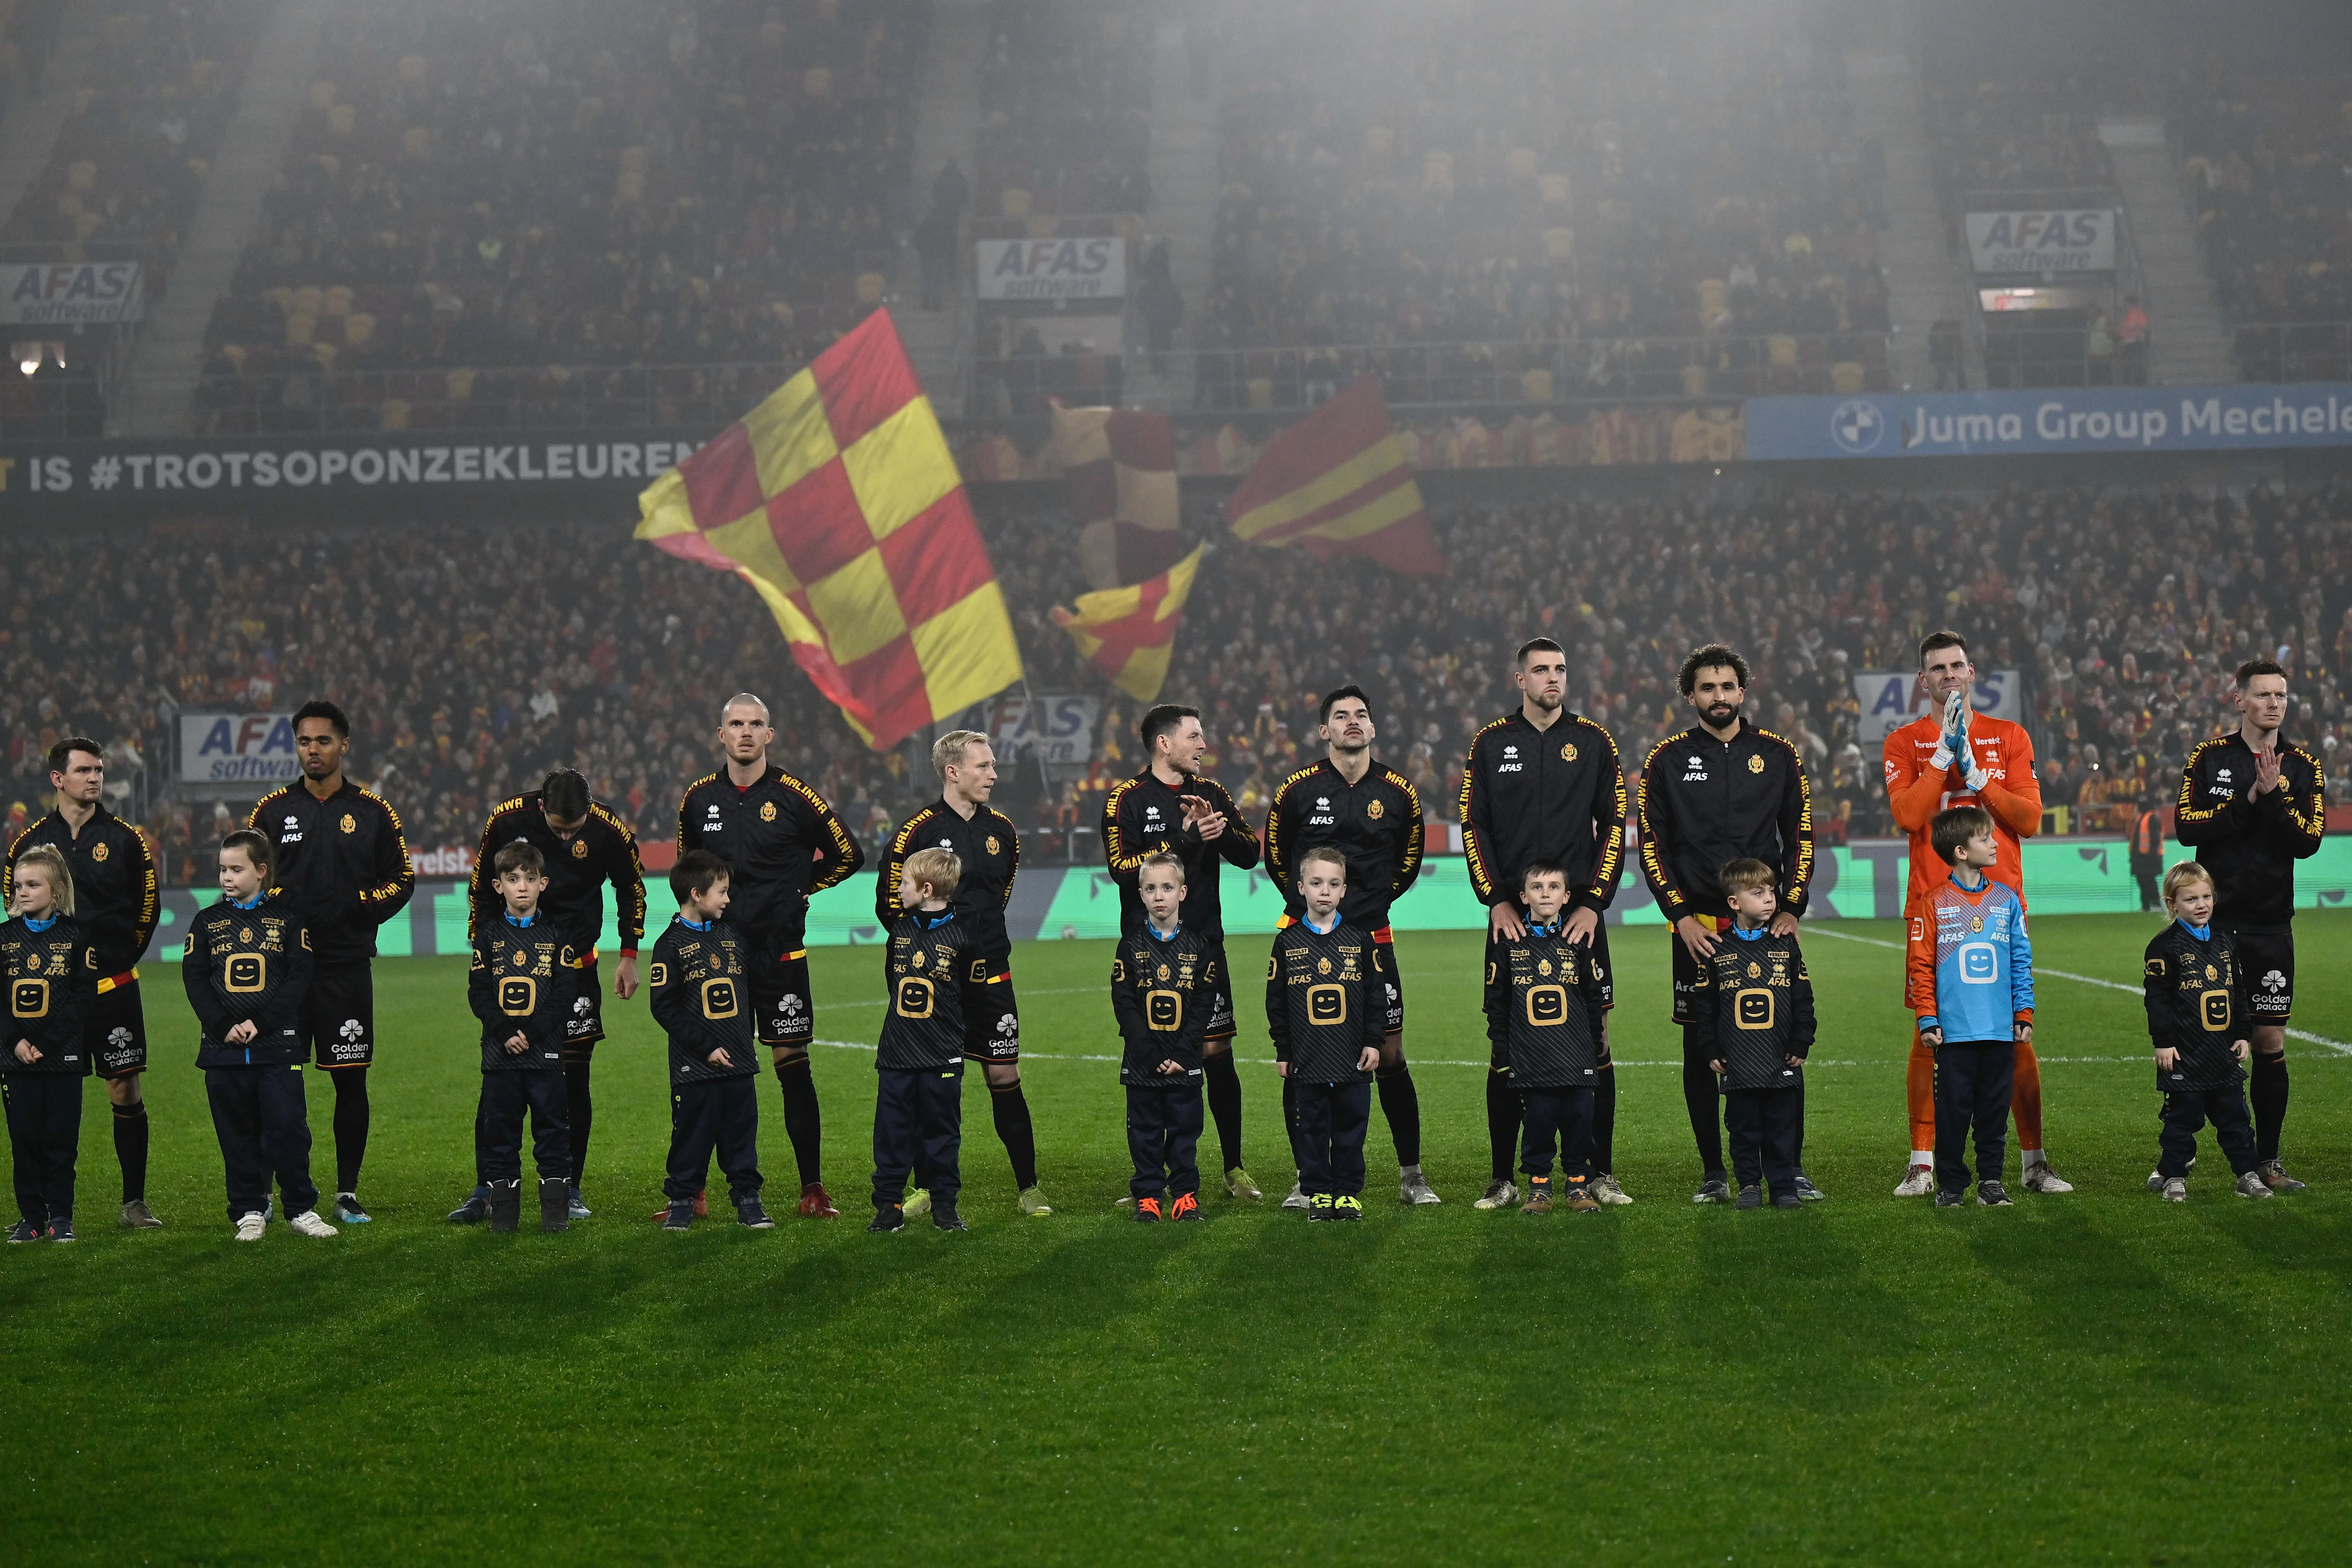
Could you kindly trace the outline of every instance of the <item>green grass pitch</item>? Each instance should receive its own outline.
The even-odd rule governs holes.
[[[663,1235],[651,1224],[667,1131],[662,1056],[641,1002],[609,1011],[588,1195],[598,1215],[563,1236],[497,1237],[442,1222],[469,1184],[477,1054],[456,960],[383,963],[367,1228],[234,1246],[177,974],[148,969],[157,1233],[120,1231],[105,1102],[89,1090],[79,1246],[10,1247],[0,1260],[8,1563],[2341,1563],[2352,1554],[2352,1054],[2296,1042],[2288,1154],[2313,1191],[2257,1205],[2232,1197],[2210,1142],[2184,1208],[2148,1196],[2156,1100],[2136,994],[2044,974],[2040,1016],[2051,1150],[2079,1191],[1991,1211],[1899,1201],[1905,1040],[1893,923],[1846,923],[1808,935],[1822,1022],[1809,1095],[1809,1167],[1831,1201],[1799,1213],[1696,1210],[1659,931],[1618,932],[1622,1211],[1537,1219],[1471,1210],[1486,1165],[1475,936],[1406,933],[1400,944],[1437,1209],[1398,1210],[1386,1124],[1374,1115],[1368,1223],[1331,1227],[1213,1195],[1202,1226],[1140,1228],[1110,1207],[1127,1175],[1101,943],[1033,944],[1015,955],[1049,1218],[1022,1218],[976,1073],[967,1083],[967,1236],[864,1234],[872,1058],[840,1044],[815,1052],[840,1222]],[[2301,919],[2300,1027],[2352,1037],[2351,912]],[[2043,967],[2132,984],[2149,920],[2072,916],[2036,924]],[[872,949],[814,953],[820,1035],[870,1043],[881,1014]],[[1271,1194],[1289,1184],[1262,1021],[1243,998],[1249,1163]],[[781,1211],[794,1187],[772,1079],[762,1078],[763,1163]],[[326,1092],[313,1081],[314,1174],[332,1174]]]

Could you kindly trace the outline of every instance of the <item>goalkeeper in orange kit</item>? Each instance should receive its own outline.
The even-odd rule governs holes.
[[[1933,848],[1928,827],[1939,812],[1973,804],[1991,814],[1998,859],[1986,874],[2023,897],[2021,840],[2038,832],[2042,808],[2031,741],[2022,725],[1973,711],[1969,699],[1975,674],[1965,642],[1955,631],[1931,633],[1919,646],[1921,684],[1932,702],[1930,713],[1888,734],[1884,748],[1885,774],[1893,819],[1909,837],[1909,875],[1904,916],[1916,936],[1927,897],[1951,874],[1951,868]],[[1906,1077],[1911,1146],[1908,1167],[1895,1196],[1924,1196],[1935,1191],[1935,1055],[1914,1033]],[[2021,1185],[2036,1193],[2063,1193],[2073,1189],[2051,1169],[2044,1148],[2038,1062],[2030,1041],[2015,1044],[2012,1108],[2023,1164]]]

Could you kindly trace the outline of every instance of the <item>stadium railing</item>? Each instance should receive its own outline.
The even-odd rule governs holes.
[[[2312,322],[2250,322],[2234,325],[2231,329],[2234,355],[2242,380],[2252,383],[2288,383],[2352,379],[2352,321]]]
[[[1888,388],[1888,333],[1872,331],[1831,334],[1611,338],[1557,343],[1526,340],[1180,350],[1159,355],[1134,346],[1114,353],[1052,353],[976,358],[971,363],[964,407],[968,415],[1015,418],[1044,414],[1050,400],[1148,402],[1154,383],[1190,384],[1193,411],[1297,411],[1314,408],[1365,371],[1382,375],[1394,407],[1459,406],[1858,392]]]
[[[560,365],[382,371],[301,371],[205,375],[198,384],[196,428],[205,435],[262,435],[418,430],[562,430],[688,426],[715,429],[734,420],[795,373],[798,364],[778,361],[647,366]]]

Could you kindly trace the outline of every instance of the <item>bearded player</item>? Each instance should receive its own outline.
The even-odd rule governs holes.
[[[1974,711],[1969,700],[1975,676],[1965,641],[1957,632],[1941,629],[1919,644],[1920,682],[1930,701],[1930,713],[1889,733],[1883,748],[1885,773],[1893,817],[1909,837],[1909,873],[1905,915],[1907,926],[1921,920],[1926,899],[1952,871],[1930,844],[1929,824],[1945,808],[1980,805],[1993,817],[1998,860],[1987,874],[2016,891],[2022,906],[2021,840],[2038,832],[2042,807],[2030,737],[2020,724]],[[1895,1190],[1897,1196],[1925,1196],[1935,1190],[1935,1055],[1915,1034],[1908,1064],[1907,1092],[1911,1152],[1906,1175]],[[2042,1109],[2037,1058],[2030,1042],[2015,1044],[2013,1112],[2023,1163],[2022,1185],[2029,1191],[2052,1194],[2074,1190],[2051,1169],[2043,1146]]]

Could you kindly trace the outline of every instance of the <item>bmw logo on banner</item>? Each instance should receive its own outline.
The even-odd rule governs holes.
[[[1886,420],[1877,405],[1870,400],[1855,398],[1840,403],[1830,416],[1830,436],[1840,450],[1849,455],[1861,456],[1869,454],[1878,447],[1886,431]]]

